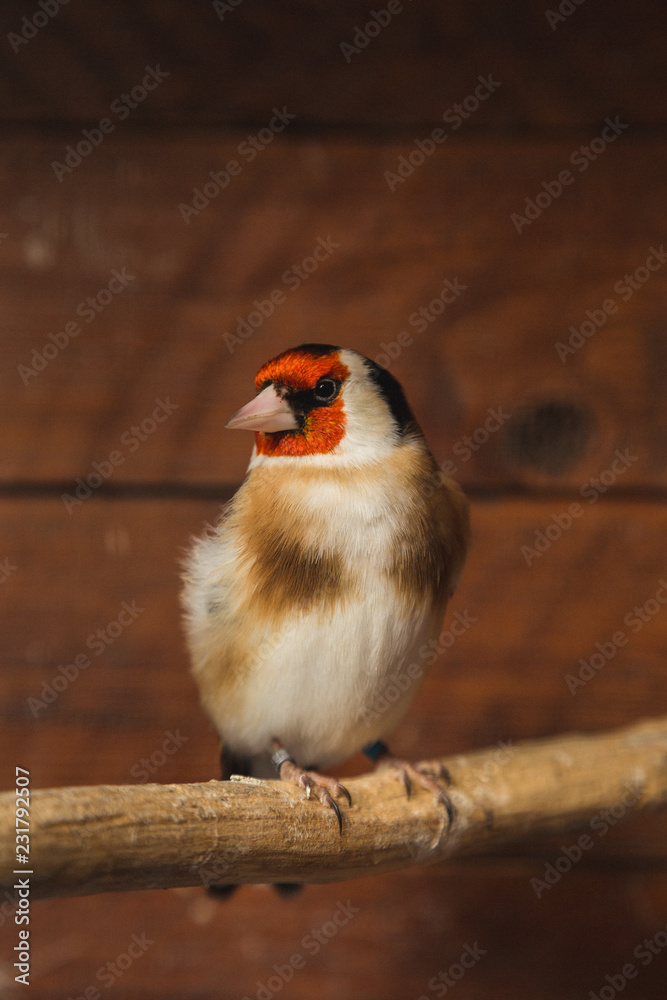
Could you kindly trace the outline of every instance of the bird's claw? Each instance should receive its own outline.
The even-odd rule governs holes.
[[[435,762],[434,763],[426,762],[415,765],[415,769],[421,774],[428,784],[424,783],[422,787],[431,787],[439,800],[445,808],[448,816],[448,830],[451,826],[454,819],[454,808],[451,800],[448,794],[438,785],[434,779],[436,778],[445,783],[450,788],[452,784],[451,774],[445,765]]]
[[[452,778],[448,768],[439,761],[424,761],[414,765],[416,770],[423,774],[433,776],[445,782],[448,788],[452,785]]]
[[[339,835],[342,835],[342,816],[339,807],[333,798],[329,794],[325,792],[324,796],[320,800],[335,812],[339,828]]]
[[[333,796],[343,794],[347,799],[350,807],[352,803],[349,791],[339,781],[311,772],[304,772],[305,781],[300,782],[306,789],[306,798],[310,798],[313,793],[320,802],[335,813],[338,823],[340,835],[342,833],[342,816],[338,805]]]
[[[449,796],[441,787],[436,779],[444,780],[447,785],[451,785],[451,776],[446,768],[441,765],[433,766],[428,763],[422,764],[413,764],[387,755],[378,762],[378,767],[393,771],[396,778],[402,781],[406,791],[407,799],[411,798],[413,782],[433,794],[440,804],[444,806],[448,817],[448,831],[453,823],[455,813],[453,805]]]
[[[348,790],[345,786],[338,782],[337,794],[341,794],[345,796],[347,800],[350,807],[352,806],[352,802],[351,795]]]
[[[347,800],[349,805],[353,806],[351,796],[346,787],[336,779],[322,775],[317,772],[304,770],[288,760],[280,766],[280,779],[305,789],[305,799],[310,799],[313,795],[326,807],[334,811],[339,827],[339,833],[342,833],[342,815],[334,796],[343,795]]]

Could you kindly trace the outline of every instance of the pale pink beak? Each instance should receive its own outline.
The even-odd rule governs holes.
[[[269,433],[288,430],[297,430],[299,425],[285,400],[280,398],[273,385],[269,385],[264,389],[249,403],[232,416],[225,426],[229,429],[244,429]]]

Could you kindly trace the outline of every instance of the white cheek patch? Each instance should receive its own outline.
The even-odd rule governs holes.
[[[361,356],[352,351],[342,350],[340,354],[341,360],[348,368],[350,373],[341,390],[346,423],[344,436],[333,450],[323,455],[319,454],[299,456],[276,456],[258,455],[255,447],[251,457],[249,470],[267,462],[274,463],[320,466],[324,468],[359,468],[390,456],[399,441],[399,434],[387,402],[369,377],[365,364]]]

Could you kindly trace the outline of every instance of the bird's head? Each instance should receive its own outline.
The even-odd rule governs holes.
[[[257,396],[233,416],[226,425],[229,429],[246,429],[255,431],[256,459],[273,457],[330,456],[346,464],[359,464],[382,457],[406,435],[419,434],[419,429],[399,383],[389,372],[357,351],[321,344],[307,344],[283,352],[262,366],[256,376]]]

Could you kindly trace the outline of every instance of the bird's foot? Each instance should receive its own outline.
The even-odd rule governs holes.
[[[450,798],[439,782],[444,782],[448,787],[451,783],[451,777],[448,771],[444,766],[429,762],[413,764],[405,760],[396,758],[381,740],[373,744],[363,748],[364,753],[374,762],[378,770],[386,770],[392,772],[395,777],[403,783],[408,800],[411,796],[413,783],[434,795],[438,802],[444,806],[448,817],[448,830],[452,824],[454,817],[454,808]]]
[[[321,774],[314,770],[303,769],[296,765],[287,751],[278,740],[274,738],[272,760],[280,779],[305,790],[307,799],[314,795],[324,806],[333,810],[338,821],[339,830],[342,834],[342,815],[334,797],[344,795],[351,807],[352,803],[349,791],[336,779]]]

